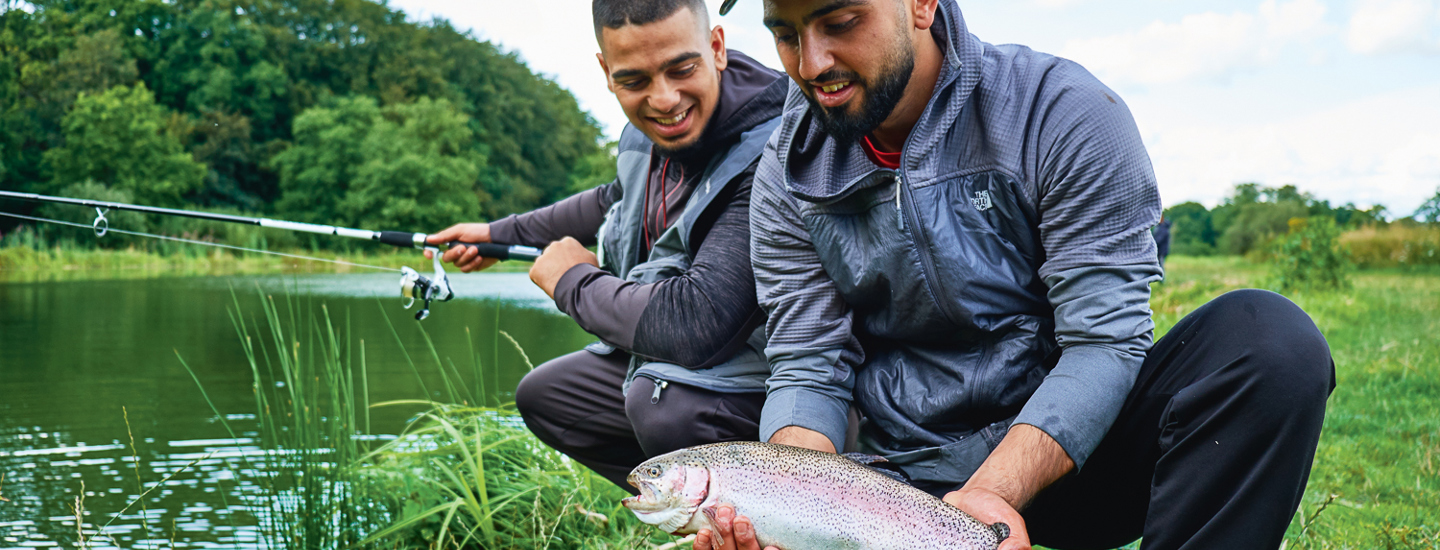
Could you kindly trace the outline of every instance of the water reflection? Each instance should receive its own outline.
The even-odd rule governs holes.
[[[256,490],[250,465],[261,459],[256,442],[252,378],[229,314],[236,298],[246,319],[261,320],[260,296],[273,296],[284,315],[324,307],[355,349],[365,349],[371,402],[425,397],[442,400],[440,380],[420,326],[400,304],[395,276],[320,275],[288,277],[230,277],[0,284],[0,475],[0,548],[74,547],[82,531],[95,548],[252,548],[262,546],[258,518],[244,500]],[[511,334],[535,363],[578,349],[590,340],[521,274],[451,275],[459,298],[436,306],[424,326],[439,355],[467,371],[472,360],[481,361],[490,402],[506,401],[526,369],[519,353],[496,330]],[[372,432],[393,435],[418,408],[392,407],[372,411]],[[175,355],[184,357],[239,438],[231,439]],[[74,506],[81,495],[85,515],[77,532]],[[151,491],[130,509],[120,512],[144,490]]]

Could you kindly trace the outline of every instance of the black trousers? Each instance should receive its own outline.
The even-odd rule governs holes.
[[[1033,543],[1059,549],[1110,549],[1144,536],[1144,549],[1277,549],[1302,496],[1319,439],[1326,401],[1334,386],[1334,365],[1326,342],[1310,318],[1289,300],[1268,291],[1245,290],[1227,293],[1185,317],[1151,350],[1113,427],[1080,471],[1044,490],[1023,513]]]
[[[655,400],[655,381],[638,376],[625,394],[620,393],[629,363],[629,356],[621,351],[604,356],[581,350],[546,362],[524,377],[516,389],[516,404],[528,428],[543,442],[578,461],[629,492],[637,491],[624,480],[633,468],[651,457],[691,446],[728,441],[755,441],[758,437],[758,426],[765,392],[721,393],[669,382]]]

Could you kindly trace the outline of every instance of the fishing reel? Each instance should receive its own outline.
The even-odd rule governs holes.
[[[431,278],[425,277],[410,267],[402,267],[402,278],[400,284],[402,297],[406,299],[404,306],[407,310],[413,306],[416,300],[424,300],[424,306],[415,316],[417,321],[427,319],[432,301],[450,301],[454,296],[446,274],[443,269],[441,259],[441,251],[431,246],[424,249],[432,252],[434,273]]]

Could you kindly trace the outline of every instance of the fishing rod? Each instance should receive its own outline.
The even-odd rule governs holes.
[[[336,236],[373,241],[397,247],[432,251],[434,275],[427,278],[412,268],[401,267],[401,296],[407,300],[404,306],[408,309],[418,300],[424,300],[424,306],[416,315],[417,321],[426,318],[432,301],[449,301],[454,296],[440,258],[442,250],[439,246],[427,243],[428,234],[396,231],[376,231],[264,218],[223,214],[35,194],[0,191],[0,197],[33,202],[65,204],[94,208],[97,215],[90,227],[98,239],[111,231],[106,214],[111,210],[175,216],[212,221],[250,225],[299,232]],[[453,241],[444,244],[446,249],[456,246],[464,246],[477,249],[481,256],[501,260],[535,261],[543,251],[533,247],[492,243],[469,243]],[[205,245],[220,246],[214,243],[116,229],[115,232]],[[79,224],[0,212],[10,217],[85,227]],[[316,260],[320,259],[224,245],[228,248]]]

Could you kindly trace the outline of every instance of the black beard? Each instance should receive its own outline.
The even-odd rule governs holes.
[[[692,142],[675,148],[670,148],[664,147],[657,143],[654,146],[655,150],[663,156],[678,159],[689,159],[706,151],[706,141],[704,133]]]
[[[903,40],[901,49],[889,65],[893,69],[880,75],[873,84],[859,79],[859,74],[849,73],[851,85],[863,85],[865,93],[859,112],[852,114],[846,109],[848,103],[833,111],[821,106],[810,94],[804,94],[823,132],[843,143],[857,141],[869,134],[889,117],[902,97],[914,68],[915,61],[913,47],[908,40]],[[848,79],[845,74],[827,74],[815,79],[822,82]]]

